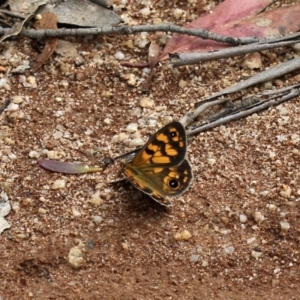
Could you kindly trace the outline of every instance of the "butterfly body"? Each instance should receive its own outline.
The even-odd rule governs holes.
[[[166,197],[179,196],[188,188],[193,177],[191,167],[187,159],[185,159],[187,145],[185,129],[180,122],[172,122],[159,130],[152,136],[134,158],[131,162],[127,163],[124,168],[124,173],[127,178],[134,186],[150,196],[156,201],[163,205],[169,206],[172,204]]]

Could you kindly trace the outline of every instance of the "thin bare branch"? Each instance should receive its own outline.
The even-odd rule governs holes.
[[[198,127],[192,130],[188,131],[187,135],[190,136],[197,134],[201,132],[206,131],[221,125],[237,120],[266,109],[272,106],[278,105],[284,102],[294,98],[300,95],[300,89],[298,88],[293,88],[289,93],[281,97],[282,96],[274,96],[269,99],[265,101],[259,102],[259,103],[238,112],[212,122]]]
[[[235,47],[223,49],[211,52],[195,53],[182,53],[170,54],[170,63],[175,67],[194,64],[198,64],[200,62],[215,60],[222,58],[226,58],[241,55],[247,54],[248,53],[261,51],[281,47],[288,46],[294,44],[299,43],[300,36],[298,36],[298,39],[296,39],[274,43],[257,43]]]
[[[185,126],[192,122],[200,114],[208,108],[215,105],[229,101],[226,99],[216,99],[228,94],[234,93],[246,88],[264,82],[272,80],[276,78],[294,71],[300,69],[300,58],[296,58],[286,62],[278,65],[255,75],[241,82],[239,82],[221,91],[216,93],[209,97],[195,104],[195,110],[189,112],[180,119],[180,120]]]
[[[211,32],[205,29],[190,29],[178,26],[171,24],[161,24],[159,25],[147,25],[129,26],[125,25],[113,26],[105,26],[101,28],[75,29],[66,29],[66,28],[54,30],[43,30],[23,29],[20,34],[22,36],[38,39],[49,37],[81,36],[92,35],[120,34],[123,35],[136,33],[143,32],[170,32],[200,37],[204,39],[209,39],[229,44],[238,45],[253,43],[260,41],[254,37],[238,38],[219,35]],[[7,29],[5,28],[0,28],[0,35],[6,34]]]

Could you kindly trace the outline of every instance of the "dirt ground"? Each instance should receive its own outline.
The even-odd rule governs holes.
[[[299,299],[300,256],[299,249],[300,220],[299,215],[300,185],[299,159],[300,151],[300,99],[296,99],[269,110],[189,138],[188,157],[193,167],[194,179],[189,191],[174,200],[172,208],[165,208],[132,187],[129,183],[109,184],[113,176],[118,177],[118,167],[105,172],[79,175],[65,175],[49,172],[39,167],[36,161],[42,157],[97,166],[103,158],[117,156],[133,149],[166,123],[177,120],[189,110],[203,97],[257,72],[242,67],[243,57],[173,69],[165,64],[158,67],[149,93],[141,93],[140,86],[147,74],[140,69],[129,69],[121,66],[115,55],[120,50],[127,60],[146,60],[147,50],[134,45],[141,35],[67,39],[76,46],[77,60],[54,54],[48,63],[35,73],[11,73],[16,68],[37,56],[30,39],[19,39],[1,43],[0,64],[8,70],[0,76],[6,83],[1,86],[1,100],[12,99],[12,103],[0,117],[0,146],[1,188],[8,196],[12,209],[6,219],[12,226],[0,235],[0,300],[39,299],[242,299]],[[297,55],[293,49],[275,49],[271,57],[262,53],[263,69]],[[254,94],[267,88],[278,88],[299,82],[299,74],[294,74],[248,90],[246,94]],[[164,10],[160,9],[160,1],[153,1],[153,8],[162,20],[172,20],[172,6]],[[125,14],[141,23],[145,21],[139,12],[144,6],[133,3]],[[191,2],[187,12],[196,13],[196,2]],[[131,123],[139,124],[136,131],[131,131],[126,127]],[[183,24],[189,20],[188,13],[176,23]],[[184,4],[177,0],[179,8],[185,9]]]

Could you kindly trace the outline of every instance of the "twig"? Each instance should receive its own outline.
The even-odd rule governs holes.
[[[54,30],[43,30],[23,29],[20,34],[22,36],[38,39],[49,37],[81,36],[92,35],[120,34],[124,35],[142,32],[170,32],[200,37],[204,39],[209,39],[229,44],[238,45],[254,43],[259,41],[256,37],[234,38],[236,37],[223,36],[209,31],[205,29],[190,29],[178,26],[171,24],[161,24],[159,25],[148,25],[128,26],[124,25],[114,26],[105,26],[100,28],[76,29],[66,29],[66,28]],[[4,35],[8,30],[4,28],[0,28],[0,35]]]
[[[226,58],[245,54],[253,52],[263,51],[264,50],[287,46],[294,44],[299,43],[299,40],[296,39],[292,40],[274,43],[254,43],[254,44],[228,48],[215,51],[211,52],[195,53],[182,53],[170,54],[170,63],[175,67],[186,65],[197,64],[200,62],[210,61],[222,58]]]
[[[25,19],[26,17],[23,15],[17,12],[10,11],[2,9],[0,9],[0,13],[1,13],[12,16],[12,17],[16,17],[21,19]]]
[[[216,93],[209,97],[195,104],[195,110],[189,112],[180,119],[180,120],[185,126],[190,123],[195,119],[196,119],[198,115],[211,106],[219,104],[228,101],[227,99],[215,100],[220,97],[228,94],[237,92],[241,90],[260,83],[265,82],[289,73],[294,71],[300,69],[300,58],[296,58],[286,62],[278,65],[255,75],[243,81],[233,85],[221,91]]]
[[[250,115],[266,109],[272,106],[278,105],[284,102],[296,97],[300,95],[300,89],[296,88],[291,90],[290,93],[276,100],[275,98],[278,98],[278,96],[275,96],[270,99],[251,106],[251,108],[249,108],[217,120],[208,124],[203,125],[195,129],[188,131],[187,135],[190,136],[197,134],[201,132],[206,131],[221,125],[228,123],[232,121],[237,120]]]

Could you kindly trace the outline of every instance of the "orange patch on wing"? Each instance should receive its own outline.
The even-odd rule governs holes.
[[[170,163],[171,160],[170,159],[168,156],[161,156],[157,157],[152,157],[152,162],[154,163],[161,164],[165,164]]]
[[[159,173],[163,171],[164,169],[165,168],[154,167],[153,169],[153,173]]]
[[[157,133],[156,138],[159,142],[160,141],[167,143],[169,142],[168,136],[162,133],[158,134]]]

